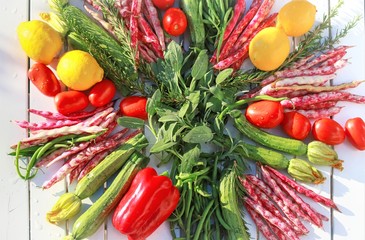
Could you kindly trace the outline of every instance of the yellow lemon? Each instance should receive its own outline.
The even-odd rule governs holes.
[[[281,29],[274,27],[269,27],[260,31],[251,41],[249,47],[249,56],[251,61],[255,67],[261,70],[265,71],[269,71],[277,69],[285,60],[288,56],[290,51],[290,42],[288,36]]]
[[[86,52],[78,50],[72,50],[62,55],[56,69],[58,76],[63,83],[68,87],[74,90],[84,91],[88,89],[98,82],[99,82],[103,79],[104,71],[99,65],[93,56]]]
[[[289,36],[293,36],[295,37],[300,36],[308,32],[312,27],[315,21],[316,6],[305,0],[294,0],[284,5],[279,11],[277,18],[277,26],[283,29],[285,33]]]
[[[45,22],[38,20],[33,20],[20,23],[17,28],[17,33],[20,44],[22,48],[25,52],[27,56],[37,62],[45,64],[50,64],[53,59],[58,55],[62,48],[63,44],[62,38],[60,34],[49,25]]]

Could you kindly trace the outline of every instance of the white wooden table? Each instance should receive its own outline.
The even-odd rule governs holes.
[[[50,189],[44,191],[39,187],[45,179],[49,178],[53,170],[49,169],[45,173],[40,172],[36,178],[30,181],[23,181],[17,176],[13,162],[14,158],[7,155],[10,151],[9,146],[27,136],[27,132],[16,126],[11,120],[21,120],[38,121],[34,116],[28,114],[27,109],[31,108],[47,110],[54,110],[52,99],[41,95],[29,82],[26,75],[30,62],[21,49],[16,36],[16,28],[20,22],[32,19],[39,19],[38,13],[49,10],[46,0],[1,0],[0,9],[0,108],[1,113],[0,122],[0,214],[0,240],[36,240],[59,239],[66,234],[71,223],[59,226],[49,224],[45,219],[45,214],[65,190],[66,182],[61,182]],[[319,167],[327,177],[327,182],[318,186],[309,186],[325,196],[333,198],[342,212],[331,211],[316,204],[312,204],[315,208],[330,219],[322,229],[307,225],[311,233],[302,239],[308,239],[365,240],[365,151],[359,151],[355,149],[347,142],[335,147],[338,152],[340,158],[345,160],[344,169],[341,173],[328,167]],[[346,82],[365,79],[365,51],[364,22],[362,18],[362,22],[343,39],[342,44],[356,46],[348,50],[349,64],[343,69],[339,71],[334,83]],[[345,1],[338,18],[332,20],[332,33],[341,27],[355,15],[364,14],[364,0],[359,0]],[[345,106],[340,114],[336,115],[334,119],[343,125],[348,118],[358,116],[365,119],[365,105],[341,102],[340,105]],[[114,230],[109,219],[90,239],[98,240],[105,239],[127,239]],[[317,5],[317,20],[320,21],[324,12],[328,11],[329,5],[335,5],[337,0],[312,1]],[[170,239],[167,223],[158,229],[149,239]],[[350,91],[365,96],[365,83]],[[250,225],[252,239],[261,239],[254,226]],[[278,0],[274,7],[275,12],[288,1]],[[79,6],[81,1],[70,1]],[[95,197],[88,200],[89,203],[95,201]],[[252,221],[247,217],[248,223]]]

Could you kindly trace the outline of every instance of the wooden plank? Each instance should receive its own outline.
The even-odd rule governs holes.
[[[28,99],[27,98],[27,58],[20,46],[16,32],[17,25],[28,19],[28,0],[21,0],[19,1],[5,1],[1,4],[0,11],[1,20],[0,23],[0,63],[1,80],[0,83],[0,110],[2,114],[0,121],[0,131],[2,135],[0,139],[0,148],[2,164],[0,171],[0,239],[29,239],[29,229],[28,214],[29,210],[28,201],[28,183],[19,178],[15,170],[14,161],[14,157],[6,155],[11,151],[9,147],[17,142],[26,136],[26,131],[18,127],[11,121],[25,119],[27,115],[26,111]]]
[[[365,219],[365,177],[363,169],[365,168],[365,151],[356,150],[346,139],[345,143],[335,147],[341,159],[345,160],[344,165],[345,169],[341,172],[335,172],[334,177],[334,182],[333,197],[342,212],[334,212],[334,232],[333,239],[339,240],[352,239],[365,239],[365,231],[364,227]],[[360,23],[353,29],[349,33],[341,42],[342,44],[349,45],[354,47],[348,50],[346,57],[349,61],[346,67],[339,71],[334,83],[338,84],[355,80],[365,80],[365,57],[364,10],[364,1],[344,1],[344,5],[341,9],[338,17],[332,21],[333,33],[338,29],[342,28],[357,15],[363,15]],[[348,118],[359,117],[365,120],[365,110],[364,105],[344,102],[338,104],[344,107],[340,113],[333,118],[343,126]],[[361,84],[358,88],[349,90],[350,92],[361,95],[365,94],[365,84]],[[338,0],[331,0],[331,5],[335,4]]]

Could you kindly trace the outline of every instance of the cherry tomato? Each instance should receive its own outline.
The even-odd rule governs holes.
[[[322,118],[315,121],[312,128],[312,134],[315,139],[323,142],[329,145],[337,145],[341,143],[345,140],[345,132],[343,128],[339,123],[332,119],[328,118]]]
[[[280,102],[265,100],[261,100],[263,101],[258,101],[253,103],[249,105],[246,111],[245,115],[248,121],[254,125],[258,127],[265,128],[273,128],[279,125],[282,121],[284,117],[284,111],[282,106]]]
[[[310,132],[311,128],[311,124],[308,118],[302,114],[298,112],[294,111],[290,112],[288,112],[284,113],[284,118],[281,124],[282,128],[285,132],[287,134],[291,137],[300,140],[302,140],[306,138]]]
[[[116,92],[116,88],[114,84],[111,80],[105,79],[100,82],[97,83],[92,87],[88,96],[88,98],[91,104],[96,107],[100,107],[105,105],[111,102]]]
[[[60,92],[61,92],[61,88],[59,80],[57,78],[50,68],[49,68],[44,64],[40,63],[36,63],[32,65],[32,66],[28,71],[28,77],[40,92],[47,96],[52,97],[53,97]]]
[[[184,33],[187,27],[187,19],[185,14],[181,9],[177,8],[169,8],[165,13],[162,21],[164,30],[169,34],[173,36],[178,36]]]
[[[347,120],[345,124],[345,132],[349,140],[353,146],[360,150],[365,150],[365,124],[364,120],[359,117],[355,117],[357,118],[352,118]]]
[[[158,8],[162,10],[165,10],[173,6],[174,2],[174,0],[152,0],[153,4]]]
[[[147,99],[147,98],[139,96],[129,96],[125,98],[120,102],[120,110],[122,115],[132,117],[143,119],[147,119],[148,116],[146,111]]]
[[[64,115],[68,115],[68,114],[80,111],[84,109],[88,106],[89,103],[87,95],[82,92],[73,90],[69,90],[71,91],[66,91],[58,93],[55,97],[54,100],[56,108],[58,112]]]

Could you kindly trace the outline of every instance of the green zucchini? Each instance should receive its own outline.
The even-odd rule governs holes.
[[[242,217],[242,211],[238,203],[238,198],[236,186],[237,176],[236,172],[233,170],[231,170],[225,174],[220,181],[219,190],[220,205],[222,210],[222,217],[229,227],[227,230],[228,240],[249,240],[250,238],[249,234],[244,221]]]
[[[280,153],[273,150],[260,147],[245,143],[241,142],[243,143],[239,143],[239,146],[234,150],[237,152],[242,156],[246,158],[254,161],[259,162],[265,165],[268,165],[274,168],[279,169],[287,169],[289,165],[289,159],[284,155]]]
[[[274,135],[268,133],[254,126],[248,122],[244,115],[240,111],[239,114],[233,112],[231,114],[234,118],[234,124],[238,131],[245,135],[250,139],[260,144],[270,148],[274,149],[291,154],[297,156],[301,156],[306,154],[308,146],[304,142],[294,139],[287,138]]]
[[[99,164],[91,171],[84,177],[80,180],[76,187],[74,194],[78,196],[81,200],[91,196],[93,194],[106,182],[106,180],[118,170],[119,170],[129,157],[134,151],[144,147],[148,144],[145,136],[141,132],[135,136],[127,141],[110,154]]]
[[[200,49],[204,49],[205,47],[205,29],[203,21],[202,1],[196,0],[182,0],[180,3],[183,10],[187,17],[188,21],[188,25],[190,30],[191,40],[191,46],[196,47]]]
[[[104,222],[113,209],[115,208],[122,198],[127,191],[135,175],[142,169],[147,166],[148,162],[148,158],[137,152],[134,152],[127,161],[112,183],[99,199],[77,219],[73,225],[72,229],[72,233],[64,238],[64,240],[80,240],[88,237],[95,233]]]

